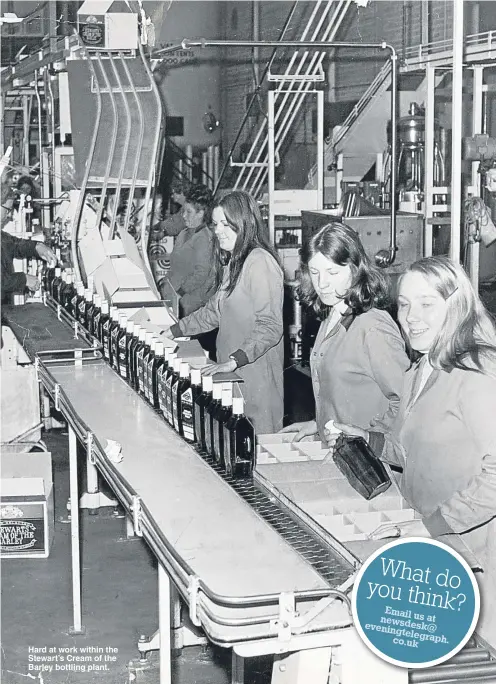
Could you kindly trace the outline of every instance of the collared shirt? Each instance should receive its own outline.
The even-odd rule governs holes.
[[[410,365],[398,327],[387,312],[379,309],[372,309],[355,317],[348,309],[328,331],[326,321],[321,324],[311,356],[311,372],[316,405],[316,420],[321,437],[323,437],[325,423],[331,419],[368,430],[378,422],[388,426],[397,412],[404,374]]]

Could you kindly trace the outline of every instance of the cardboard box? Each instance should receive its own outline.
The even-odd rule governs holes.
[[[0,505],[0,551],[2,559],[13,558],[48,558],[54,535],[54,512],[51,453],[47,452],[25,453],[16,453],[5,446],[2,450],[2,471]]]

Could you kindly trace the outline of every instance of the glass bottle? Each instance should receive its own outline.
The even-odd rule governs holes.
[[[253,425],[244,414],[244,399],[239,397],[233,397],[232,414],[224,427],[224,465],[226,472],[236,478],[250,477],[254,466],[255,456],[255,433]]]
[[[137,368],[138,372],[138,391],[141,396],[145,396],[145,390],[144,385],[145,377],[145,372],[144,368],[145,360],[150,350],[150,345],[153,334],[150,332],[145,332],[142,349],[140,349],[138,356],[138,364]]]
[[[205,412],[204,416],[205,420],[205,434],[206,450],[209,455],[213,456],[213,415],[216,410],[220,406],[222,390],[222,383],[214,382],[213,387],[212,396],[209,402],[205,407]]]
[[[51,286],[50,293],[53,299],[57,300],[58,302],[57,295],[60,286],[62,282],[61,275],[62,272],[60,267],[55,267],[55,274],[53,279],[51,282]]]
[[[126,337],[127,333],[127,315],[121,313],[119,316],[119,330],[116,337],[116,346],[115,351],[117,358],[117,367],[119,374],[123,379],[127,380],[127,355],[126,353],[127,349],[126,345],[127,339]]]
[[[149,362],[148,373],[148,391],[149,401],[155,410],[160,410],[158,388],[158,374],[160,369],[165,365],[164,350],[164,346],[163,342],[157,340],[154,344],[154,350],[153,359]]]
[[[130,344],[130,348],[128,360],[129,374],[129,381],[131,386],[136,390],[138,386],[137,383],[137,349],[140,343],[140,337],[142,330],[144,334],[144,329],[140,325],[136,324],[134,326],[132,340]]]
[[[179,434],[183,437],[183,404],[182,406],[183,395],[190,387],[189,372],[190,374],[189,363],[181,361],[179,369],[179,376],[172,388],[173,414],[173,419],[174,427]],[[189,421],[191,424],[191,417]],[[188,441],[192,441],[190,438]]]
[[[200,451],[205,452],[206,450],[206,437],[205,428],[206,424],[205,415],[205,409],[211,400],[213,387],[213,380],[212,376],[203,376],[201,379],[201,392],[199,392],[195,400],[194,411],[195,430],[197,445]]]
[[[172,348],[164,346],[164,363],[157,369],[157,390],[158,394],[159,408],[162,413],[164,418],[166,419],[166,382],[167,374],[171,360]]]
[[[174,354],[167,373],[166,384],[166,418],[168,422],[172,427],[174,426],[173,419],[172,394],[172,389],[178,377],[181,360]]]
[[[110,363],[113,369],[118,372],[118,350],[116,353],[116,341],[120,330],[119,319],[119,312],[116,306],[112,306],[110,311],[111,315],[110,336],[109,343],[109,347]]]
[[[132,343],[134,339],[134,331],[135,325],[133,321],[128,319],[126,329],[126,352],[125,350],[126,358],[126,378],[128,383],[131,384],[131,353]]]
[[[216,462],[222,465],[224,456],[224,436],[223,432],[224,426],[232,413],[232,382],[227,383],[222,383],[221,405],[216,409],[213,415],[213,455]]]
[[[94,337],[98,339],[100,323],[102,312],[101,305],[102,307],[101,296],[95,293],[93,296],[93,311],[91,315],[91,319],[90,323],[91,329],[91,333]]]
[[[98,328],[96,336],[102,345],[104,353],[104,356],[107,361],[109,360],[105,353],[105,347],[107,343],[107,352],[108,350],[108,340],[110,319],[109,312],[109,304],[107,300],[103,300],[101,304],[101,312],[100,317],[98,323]]]

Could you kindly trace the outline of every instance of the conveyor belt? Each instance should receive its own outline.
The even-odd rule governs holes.
[[[84,330],[80,327],[78,337],[75,337],[74,331],[67,322],[69,319],[66,313],[63,319],[59,319],[56,313],[43,304],[32,303],[21,306],[8,306],[2,307],[2,321],[6,322],[26,351],[31,357],[40,352],[54,352],[61,350],[88,349],[90,344]]]
[[[206,454],[200,454],[205,461],[269,524],[310,564],[331,587],[338,588],[348,579],[353,569],[348,561],[339,555],[338,551],[323,542],[308,530],[297,517],[293,517],[283,510],[276,500],[271,499],[264,493],[257,489],[252,479],[236,479],[226,474],[220,466],[214,459]]]

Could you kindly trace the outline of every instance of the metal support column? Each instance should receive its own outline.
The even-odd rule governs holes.
[[[171,584],[170,579],[160,562],[158,565],[158,586],[159,608],[160,653],[159,655],[160,669],[160,684],[171,684],[172,679],[171,666]]]
[[[483,132],[483,87],[484,65],[476,65],[473,68],[472,133],[473,136]],[[479,272],[480,242],[479,235],[471,232],[469,236],[469,241],[467,247],[467,263],[466,265],[470,279],[475,290],[478,291],[479,281]],[[480,162],[472,162],[471,169],[471,181],[470,194],[475,197],[481,196],[481,177],[479,171]],[[468,230],[472,231],[476,230],[477,226],[470,226]]]
[[[453,70],[452,93],[452,144],[451,181],[451,227],[450,256],[455,262],[460,263],[461,239],[461,201],[462,185],[461,181],[462,159],[462,142],[463,130],[462,126],[463,110],[462,88],[463,84],[463,57],[464,39],[463,32],[464,10],[464,0],[459,0],[453,4]]]
[[[269,221],[269,241],[271,245],[275,244],[274,200],[275,182],[275,101],[276,91],[269,89],[268,96],[268,117],[267,121],[268,151],[268,175]]]
[[[76,435],[73,428],[68,425],[69,445],[70,485],[71,517],[71,557],[72,579],[73,617],[73,625],[69,630],[70,634],[81,634],[85,631],[82,625],[81,570],[80,555],[79,514],[78,499],[78,483],[77,460],[77,442]]]
[[[425,204],[424,211],[425,216],[424,225],[423,255],[427,257],[431,256],[433,252],[433,226],[429,219],[432,219],[434,211],[434,196],[433,192],[434,180],[434,154],[435,138],[434,134],[435,126],[435,117],[434,113],[435,99],[435,68],[430,65],[426,65],[426,91],[425,114],[425,155],[424,178],[424,200]]]

